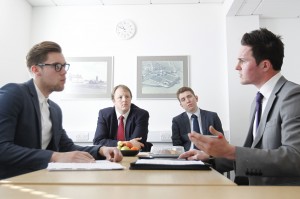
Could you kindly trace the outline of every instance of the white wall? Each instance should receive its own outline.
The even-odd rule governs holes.
[[[270,30],[282,36],[282,39],[285,45],[285,55],[283,64],[282,69],[282,73],[286,78],[299,84],[300,84],[300,80],[299,75],[300,73],[299,54],[300,38],[299,40],[300,30],[300,21],[299,17],[294,19],[267,19],[261,20],[260,26],[262,27],[266,27]]]
[[[240,85],[238,75],[234,68],[236,63],[241,37],[244,33],[260,27],[266,27],[275,33],[282,35],[285,46],[285,57],[282,72],[288,79],[300,83],[298,62],[299,58],[299,51],[300,19],[261,19],[257,16],[241,17],[225,17],[221,5],[206,5],[140,6],[120,6],[74,7],[34,8],[33,12],[25,0],[0,0],[0,59],[1,70],[0,77],[0,86],[9,82],[22,82],[27,80],[29,76],[26,69],[25,58],[28,49],[34,44],[43,40],[53,40],[59,42],[63,48],[65,56],[114,56],[114,84],[124,83],[128,85],[136,97],[136,56],[149,55],[190,55],[190,83],[200,98],[199,104],[202,108],[218,112],[223,124],[224,129],[230,131],[232,144],[242,145],[249,125],[248,121],[250,105],[256,90],[252,85],[246,86]],[[96,127],[97,115],[100,108],[112,106],[112,102],[108,99],[76,100],[61,100],[61,93],[56,93],[53,97],[62,107],[64,114],[64,126],[67,131],[86,131],[93,132]],[[134,97],[133,102],[150,111],[150,131],[170,131],[172,117],[183,111],[176,100],[138,100]],[[114,33],[115,27],[118,21],[126,18],[132,19],[137,25],[138,31],[133,39],[126,41],[119,40]]]
[[[9,82],[22,82],[28,79],[28,74],[25,62],[25,58],[28,48],[29,44],[29,40],[31,17],[31,7],[26,1],[22,0],[0,0],[0,25],[1,29],[0,34],[0,64],[1,68],[0,77],[0,87]]]
[[[134,95],[133,102],[139,106],[146,109],[150,112],[149,131],[171,131],[171,121],[173,117],[183,111],[176,99],[172,100],[146,100],[136,99],[136,56],[175,55],[188,55],[190,59],[190,85],[200,97],[199,106],[205,109],[216,111],[219,115],[223,123],[224,129],[228,129],[227,77],[225,57],[225,33],[224,18],[221,5],[200,5],[180,5],[126,6],[73,7],[33,8],[33,15],[31,40],[33,44],[45,40],[52,40],[60,43],[63,48],[66,57],[83,56],[114,56],[114,84],[125,84],[130,87]],[[108,99],[80,100],[61,100],[58,93],[55,98],[62,108],[64,113],[64,127],[69,131],[95,131],[97,119],[98,110],[108,106],[112,106],[112,102]],[[128,18],[132,20],[137,24],[137,33],[132,40],[119,40],[115,33],[115,27],[118,21]]]
[[[295,19],[260,19],[259,16],[246,16],[244,17],[228,17],[227,20],[226,30],[227,38],[228,66],[229,104],[230,132],[230,142],[236,145],[243,145],[246,136],[248,131],[249,121],[250,106],[255,96],[256,88],[252,85],[241,85],[239,82],[239,78],[238,73],[235,69],[237,61],[237,57],[240,45],[240,41],[242,36],[245,32],[249,32],[260,27],[265,27],[277,34],[282,36],[285,47],[285,56],[281,73],[288,79],[299,84],[300,82],[299,76],[300,70],[298,62],[299,56],[299,49],[300,41],[298,38],[300,34],[300,22],[299,18]]]
[[[244,17],[227,17],[227,23],[226,30],[228,61],[228,82],[229,90],[228,88],[229,104],[230,131],[230,143],[237,145],[242,145],[244,141],[248,131],[250,106],[255,92],[255,87],[251,85],[241,85],[240,82],[238,73],[235,69],[237,62],[237,58],[240,47],[240,41],[244,33],[259,28],[259,16],[246,16]]]

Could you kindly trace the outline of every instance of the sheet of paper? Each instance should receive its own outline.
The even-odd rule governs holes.
[[[112,162],[105,160],[99,160],[94,163],[49,163],[47,169],[50,170],[117,170],[124,169],[125,167],[118,163]]]
[[[151,164],[168,165],[203,165],[205,164],[201,161],[192,161],[188,160],[168,159],[140,159],[136,161],[136,164]]]

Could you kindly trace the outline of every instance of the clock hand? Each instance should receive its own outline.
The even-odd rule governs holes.
[[[119,26],[121,25],[117,26],[121,29],[125,30],[124,26]]]

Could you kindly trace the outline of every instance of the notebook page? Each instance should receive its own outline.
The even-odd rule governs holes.
[[[107,161],[109,160],[99,160],[94,163],[57,163],[59,162],[53,163],[49,163],[47,169],[50,170],[117,170],[124,169],[125,167],[118,163]]]
[[[150,164],[167,165],[203,165],[205,164],[201,161],[184,160],[164,159],[140,159],[136,161],[136,164]]]

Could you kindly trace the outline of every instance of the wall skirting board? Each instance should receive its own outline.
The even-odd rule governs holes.
[[[161,145],[165,146],[165,145],[169,146],[172,145],[171,135],[172,135],[171,131],[165,130],[167,131],[151,131],[148,133],[148,137],[147,141],[151,142],[154,145]],[[85,146],[88,145],[92,145],[94,136],[94,131],[90,131],[86,130],[88,131],[72,131],[68,132],[68,135],[76,144]],[[230,140],[229,131],[225,131],[225,137],[228,139],[226,140]]]

